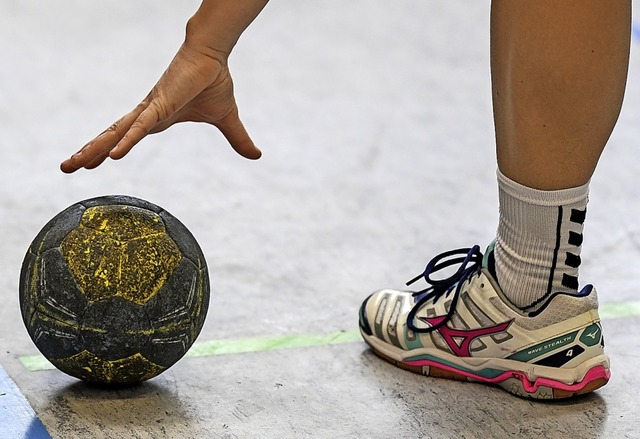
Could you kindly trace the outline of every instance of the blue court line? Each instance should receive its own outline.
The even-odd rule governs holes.
[[[7,374],[0,365],[0,438],[13,439],[51,439],[50,435],[27,401],[11,378]]]

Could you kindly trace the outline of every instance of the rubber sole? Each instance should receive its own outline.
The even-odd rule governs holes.
[[[469,372],[456,370],[453,366],[432,360],[424,360],[407,362],[393,358],[377,349],[370,341],[369,336],[363,333],[363,338],[377,356],[390,363],[400,368],[420,375],[467,382],[478,382],[492,385],[496,385],[513,394],[521,397],[539,399],[564,399],[586,394],[598,389],[607,384],[610,378],[610,371],[602,365],[595,365],[588,370],[581,381],[573,384],[568,384],[548,378],[540,377],[533,382],[528,379],[525,373],[520,371],[506,370],[496,376],[486,377]]]

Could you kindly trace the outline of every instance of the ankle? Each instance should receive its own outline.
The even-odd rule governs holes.
[[[523,186],[510,180],[498,171],[500,202],[500,218],[494,250],[495,266],[494,274],[504,293],[514,305],[524,310],[530,309],[548,298],[554,292],[576,293],[578,286],[578,276],[583,226],[588,198],[588,184],[575,188],[553,191],[543,191]]]

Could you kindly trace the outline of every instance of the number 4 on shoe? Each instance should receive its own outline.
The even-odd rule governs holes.
[[[516,395],[541,399],[565,398],[590,392],[605,385],[610,377],[609,360],[604,351],[604,341],[598,313],[597,292],[591,284],[574,294],[562,293],[553,295],[533,313],[525,314],[508,301],[488,268],[490,249],[485,257],[475,245],[472,249],[454,250],[440,254],[430,261],[423,273],[410,281],[409,285],[423,277],[429,288],[417,292],[381,290],[368,297],[361,306],[359,316],[360,331],[365,341],[378,356],[404,369],[423,375],[497,385]],[[454,274],[444,279],[434,279],[432,274],[457,264],[458,268]]]

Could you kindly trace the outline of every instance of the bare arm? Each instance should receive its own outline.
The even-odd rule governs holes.
[[[238,116],[238,111],[233,92],[233,84],[227,63],[228,58],[239,37],[265,6],[269,0],[204,0],[197,11],[187,24],[185,41],[157,83],[141,103],[88,143],[79,151],[61,164],[61,170],[67,174],[82,168],[91,169],[100,165],[106,158],[121,159],[141,140],[149,134],[163,131],[175,123],[189,121],[209,123],[217,127],[236,151],[245,158],[258,159],[262,154],[250,138]]]

